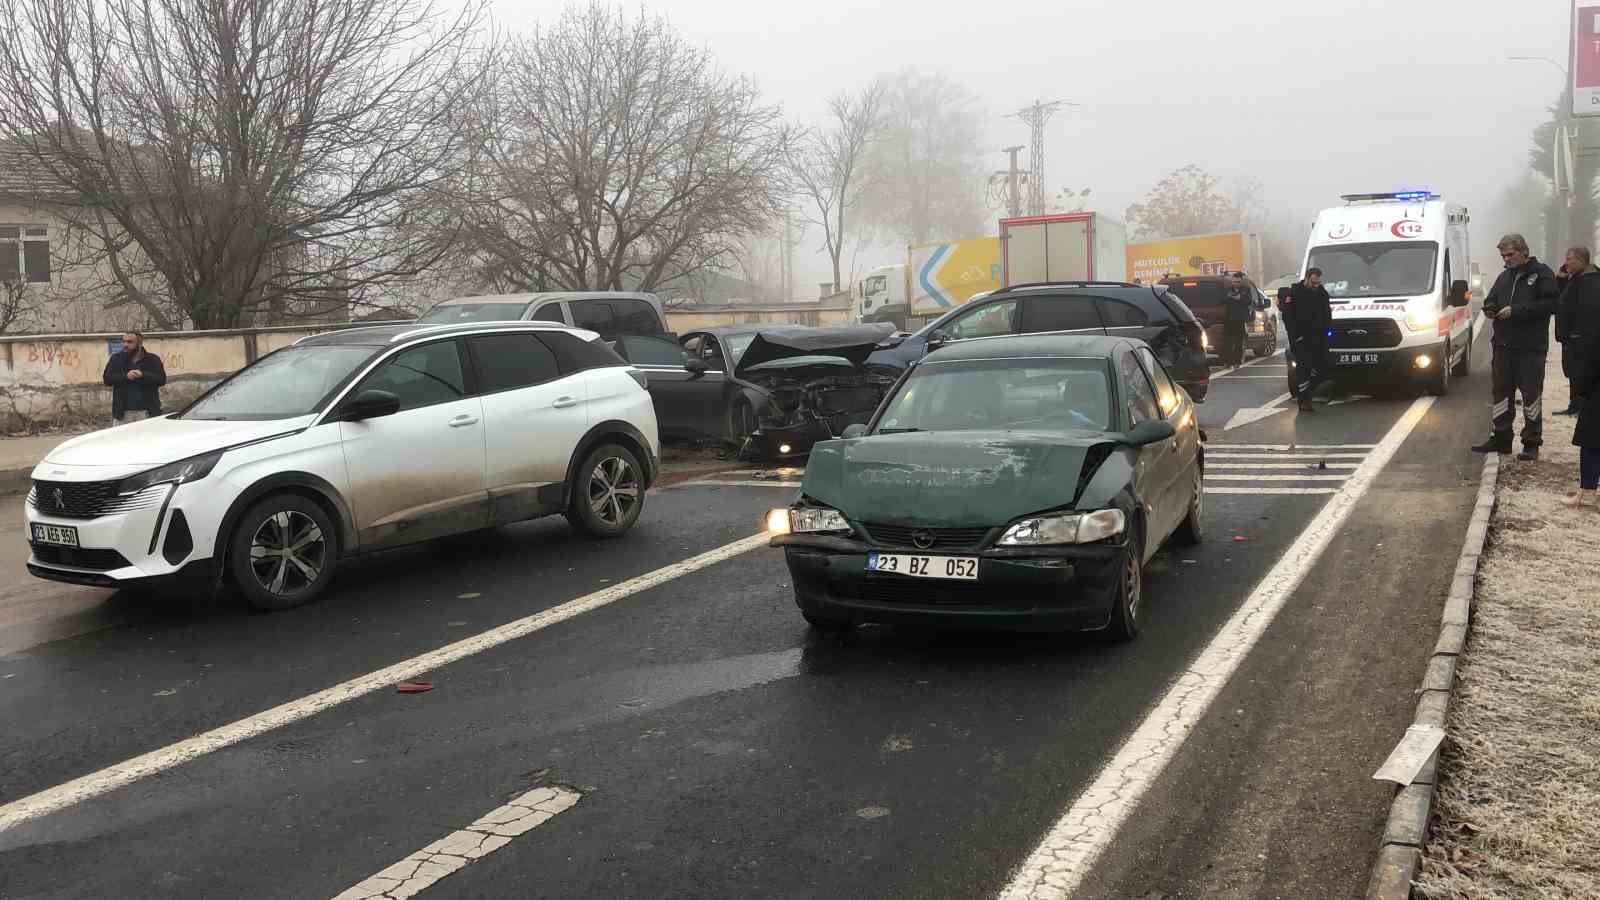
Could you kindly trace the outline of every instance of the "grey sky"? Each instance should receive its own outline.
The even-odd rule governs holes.
[[[750,73],[796,121],[813,120],[827,95],[906,66],[943,72],[981,95],[992,116],[993,166],[1004,164],[1002,145],[1026,142],[1026,130],[1002,115],[1038,97],[1082,103],[1057,115],[1049,130],[1047,171],[1051,188],[1093,188],[1093,207],[1117,216],[1166,172],[1192,161],[1221,177],[1258,176],[1273,210],[1300,215],[1337,202],[1340,192],[1426,186],[1486,212],[1489,201],[1525,164],[1530,134],[1561,89],[1561,73],[1544,62],[1506,62],[1507,55],[1550,56],[1565,65],[1568,0],[1509,4],[1499,0],[1240,0],[1213,2],[1174,0],[981,3],[819,0],[777,3],[746,0],[653,0],[644,9],[666,15],[685,36],[710,48],[727,70]],[[495,14],[502,24],[519,31],[560,12],[560,0],[499,1]],[[807,245],[801,261],[802,286],[824,267]],[[888,249],[858,262],[858,269],[893,260]]]

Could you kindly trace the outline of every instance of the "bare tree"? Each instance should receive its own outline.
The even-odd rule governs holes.
[[[944,76],[906,71],[888,78],[883,103],[882,139],[875,143],[870,156],[869,177],[872,187],[863,212],[883,233],[908,244],[983,234],[986,220],[987,167],[984,163],[984,114],[975,96]]]
[[[22,150],[34,168],[76,198],[73,224],[98,238],[105,265],[127,297],[163,328],[180,325],[137,275],[144,266],[154,271],[183,315],[199,328],[238,326],[257,314],[345,308],[354,294],[428,267],[440,252],[430,241],[407,239],[405,197],[443,177],[461,141],[452,114],[470,99],[489,60],[477,41],[485,14],[480,0],[459,10],[441,0],[0,0],[0,23],[9,37],[0,43],[0,136]]]
[[[1127,225],[1137,239],[1156,239],[1224,231],[1243,227],[1245,215],[1223,189],[1219,179],[1195,165],[1187,165],[1165,176],[1144,198],[1130,206],[1126,212]],[[1250,183],[1235,184],[1235,192],[1248,203],[1255,204]]]
[[[652,289],[661,283],[731,266],[738,238],[766,228],[778,210],[788,135],[778,108],[763,103],[754,81],[721,73],[707,52],[688,44],[661,18],[630,18],[601,3],[569,8],[552,26],[516,43],[507,54],[497,89],[470,111],[464,171],[441,196],[451,215],[437,224],[454,229],[482,285],[498,289]]]
[[[0,334],[20,333],[32,326],[37,310],[36,299],[30,291],[30,284],[24,279],[0,281]]]
[[[821,128],[806,134],[794,143],[790,164],[797,188],[808,205],[807,221],[821,226],[825,249],[831,260],[834,290],[838,291],[843,283],[841,261],[857,209],[865,196],[865,173],[868,153],[879,135],[882,103],[887,87],[876,79],[856,94],[841,92],[829,100],[829,122]]]

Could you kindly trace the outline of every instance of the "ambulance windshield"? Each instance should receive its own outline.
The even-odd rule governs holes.
[[[1324,285],[1333,300],[1343,300],[1424,295],[1433,292],[1435,280],[1435,265],[1438,249],[1437,243],[1404,241],[1321,246],[1311,250],[1308,266],[1322,269]]]

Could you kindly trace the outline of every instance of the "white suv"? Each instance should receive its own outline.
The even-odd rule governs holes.
[[[219,384],[176,414],[77,437],[57,447],[36,467],[25,513],[32,553],[27,569],[40,578],[116,588],[183,576],[199,576],[213,585],[226,576],[257,609],[281,609],[309,601],[325,589],[342,557],[558,513],[596,538],[620,536],[634,524],[658,467],[658,428],[644,378],[589,331],[548,323],[370,327],[318,334],[264,357]]]

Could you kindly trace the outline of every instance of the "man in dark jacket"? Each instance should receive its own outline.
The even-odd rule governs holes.
[[[166,383],[166,374],[160,357],[145,350],[142,333],[133,331],[123,335],[121,351],[112,355],[103,373],[103,383],[112,389],[112,417],[120,424],[131,411],[136,419],[161,415],[160,388]]]
[[[1224,343],[1222,359],[1224,365],[1237,367],[1242,364],[1244,359],[1246,325],[1253,311],[1254,303],[1253,293],[1246,284],[1242,272],[1233,272],[1230,278],[1228,289],[1224,299]]]
[[[1288,306],[1283,310],[1285,325],[1289,335],[1295,370],[1296,394],[1300,411],[1313,411],[1311,396],[1316,387],[1325,377],[1327,365],[1328,330],[1332,321],[1330,296],[1323,286],[1321,269],[1313,267],[1307,270],[1304,279],[1291,287]]]
[[[1505,267],[1486,297],[1482,312],[1493,320],[1492,359],[1493,434],[1488,441],[1472,448],[1475,452],[1511,453],[1514,421],[1513,396],[1520,392],[1523,409],[1522,452],[1518,459],[1537,460],[1542,442],[1542,390],[1549,338],[1550,320],[1559,299],[1559,288],[1551,268],[1531,256],[1525,239],[1520,234],[1508,234],[1497,244]]]
[[[1592,264],[1592,254],[1587,247],[1577,246],[1568,250],[1563,268],[1568,277],[1556,314],[1556,340],[1562,344],[1562,371],[1570,383],[1569,407],[1554,414],[1565,416],[1578,414],[1584,406],[1585,393],[1582,381],[1591,338],[1600,332],[1600,272]]]

